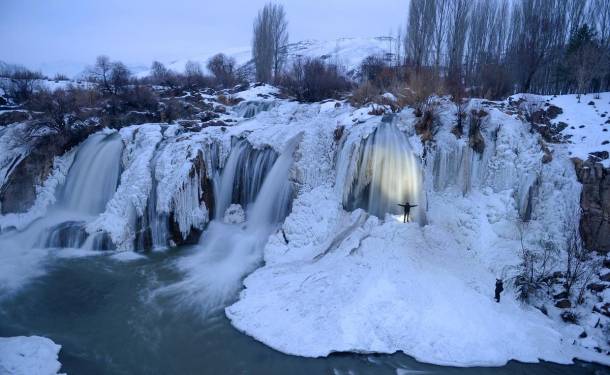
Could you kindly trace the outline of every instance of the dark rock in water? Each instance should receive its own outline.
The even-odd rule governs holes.
[[[562,299],[558,301],[555,304],[556,307],[564,309],[566,308],[570,308],[571,307],[571,303],[570,300],[566,299]]]
[[[593,292],[601,292],[607,288],[608,286],[604,284],[596,283],[592,283],[588,285],[587,284],[587,289],[591,290]]]
[[[48,248],[80,248],[84,243],[88,236],[87,232],[85,230],[86,222],[76,221],[67,221],[59,224],[44,231],[39,239],[39,245]]]
[[[14,123],[21,122],[25,121],[29,119],[29,115],[27,112],[23,111],[16,110],[14,111],[8,111],[0,114],[0,126],[3,126]]]
[[[573,159],[578,180],[583,185],[580,198],[580,206],[582,210],[580,221],[580,234],[588,250],[607,253],[610,249],[610,182],[609,169],[604,168],[602,164],[590,161],[591,160],[583,161],[579,159]]]
[[[105,232],[101,232],[99,233],[91,234],[91,236],[94,236],[92,242],[92,248],[95,250],[116,250],[116,246],[112,240],[109,234]]]

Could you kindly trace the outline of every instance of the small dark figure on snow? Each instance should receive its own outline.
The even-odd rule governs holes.
[[[410,209],[414,207],[417,207],[417,205],[409,205],[411,204],[407,201],[405,204],[398,204],[401,208],[402,206],[404,210],[404,214],[403,221],[405,223],[409,221]]]
[[[495,296],[496,302],[500,303],[500,295],[503,290],[503,281],[500,279],[496,279],[495,290]]]

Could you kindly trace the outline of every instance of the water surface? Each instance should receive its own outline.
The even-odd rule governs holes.
[[[184,300],[158,291],[181,280],[182,276],[174,264],[194,249],[180,249],[161,253],[154,253],[144,259],[122,263],[107,256],[50,259],[46,274],[31,282],[17,294],[0,302],[0,336],[31,335],[45,336],[62,345],[60,356],[62,371],[71,374],[271,374],[457,374],[464,375],[487,374],[520,374],[559,375],[610,374],[605,367],[584,363],[568,366],[547,363],[527,364],[512,362],[502,368],[455,368],[422,364],[403,354],[379,355],[336,354],[326,358],[313,359],[286,355],[276,351],[235,330],[225,317],[221,308],[209,311],[196,302],[185,304]]]

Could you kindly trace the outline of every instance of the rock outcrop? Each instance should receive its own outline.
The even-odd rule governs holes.
[[[580,206],[582,211],[580,221],[580,233],[587,249],[606,253],[610,251],[610,169],[605,167],[600,163],[591,160],[583,161],[579,159],[573,159],[578,180],[583,185],[580,200]]]
[[[0,214],[15,213],[19,213],[26,212],[33,204],[36,198],[36,187],[40,185],[49,175],[53,167],[53,162],[55,157],[63,154],[72,147],[78,144],[97,129],[95,128],[86,128],[82,130],[73,132],[65,135],[55,134],[39,139],[35,145],[32,145],[30,153],[21,160],[16,166],[5,182],[0,188]]]

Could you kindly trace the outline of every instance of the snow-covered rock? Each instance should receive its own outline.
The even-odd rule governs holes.
[[[56,344],[51,340],[47,338],[38,336],[19,336],[15,337],[0,338],[0,373],[9,375],[53,375],[58,374],[61,367],[58,357],[61,346]]]

